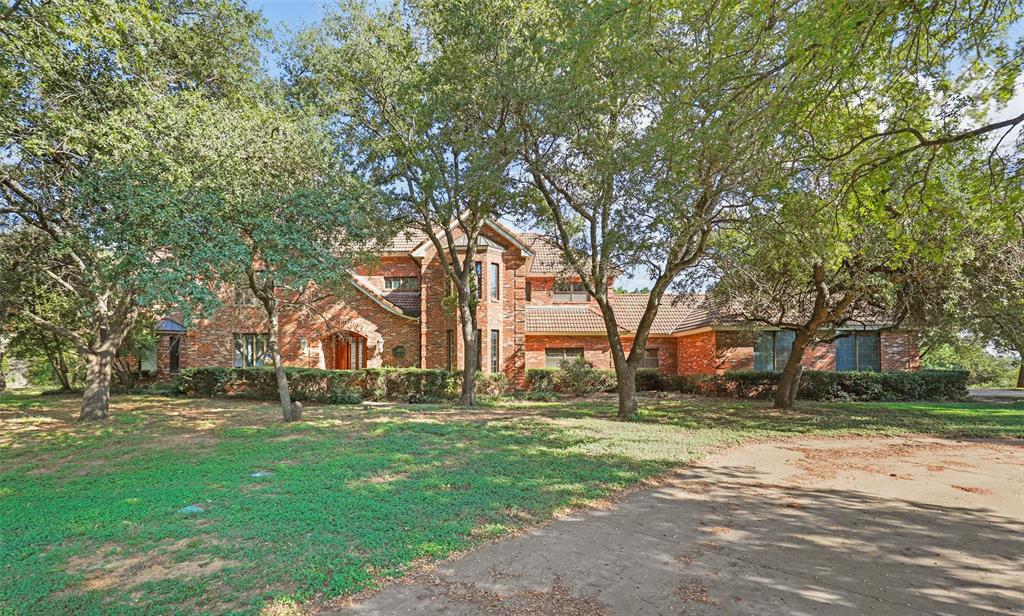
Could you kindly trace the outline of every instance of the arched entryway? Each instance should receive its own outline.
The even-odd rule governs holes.
[[[333,368],[344,370],[365,368],[367,359],[367,338],[355,332],[346,331],[334,334],[333,347]]]

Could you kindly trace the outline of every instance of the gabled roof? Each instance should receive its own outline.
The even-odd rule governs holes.
[[[556,246],[543,234],[532,232],[525,232],[520,235],[525,243],[529,245],[534,255],[527,273],[531,275],[561,275],[566,273],[566,269],[560,249]]]
[[[186,329],[183,324],[174,319],[166,317],[159,320],[156,325],[156,331],[162,333],[184,333]]]
[[[526,333],[587,333],[600,334],[606,331],[603,318],[596,307],[588,304],[526,306]],[[705,296],[684,294],[680,295],[665,294],[650,331],[651,335],[670,335],[693,327],[680,328],[681,324],[690,323],[694,314],[702,318],[701,307]],[[615,294],[609,298],[621,331],[627,334],[635,332],[646,308],[649,294]]]
[[[365,278],[353,272],[350,272],[352,285],[357,289],[362,292],[373,301],[389,312],[402,317],[412,319],[417,319],[419,305],[417,301],[417,315],[408,314],[404,311],[401,306],[393,302],[385,296]]]
[[[524,256],[529,256],[533,254],[531,247],[522,240],[519,235],[498,222],[493,220],[487,220],[484,225],[503,238],[522,252]],[[423,257],[429,249],[433,247],[432,241],[424,234],[420,234],[423,239],[410,253],[414,257]],[[481,238],[488,246],[494,243],[486,238]],[[454,229],[458,223],[453,223],[451,228]],[[462,246],[466,245],[463,241]]]

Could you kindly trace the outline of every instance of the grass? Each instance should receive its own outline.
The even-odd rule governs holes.
[[[553,403],[502,403],[471,412],[445,406],[321,407],[307,409],[304,422],[284,426],[272,404],[226,400],[202,401],[152,396],[117,396],[112,418],[103,424],[75,424],[75,398],[35,394],[0,396],[0,614],[258,613],[267,606],[335,597],[372,587],[385,577],[398,576],[419,560],[440,558],[484,540],[549,519],[562,509],[587,506],[720,446],[762,436],[926,433],[951,436],[1024,437],[1024,404],[819,404],[779,414],[756,402],[648,397],[642,401],[643,423],[617,423],[611,399]],[[189,503],[202,505],[207,511],[190,515],[176,512]],[[255,471],[272,472],[268,477],[252,478]]]

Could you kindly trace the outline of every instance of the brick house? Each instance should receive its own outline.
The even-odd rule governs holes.
[[[280,342],[286,365],[327,369],[348,369],[385,366],[459,369],[462,363],[462,340],[453,302],[445,300],[449,286],[431,241],[421,234],[409,231],[394,239],[372,267],[358,270],[343,293],[331,294],[282,310]],[[486,226],[475,250],[480,296],[478,315],[482,372],[505,372],[515,384],[523,384],[527,368],[557,367],[562,360],[581,356],[600,369],[613,367],[605,327],[595,302],[564,271],[558,251],[535,233],[517,233],[494,221]],[[650,333],[643,365],[668,374],[709,374],[728,370],[781,368],[791,333],[780,331],[753,332],[749,327],[725,323],[707,308],[702,295],[666,295]],[[166,378],[181,368],[208,366],[241,367],[264,364],[267,325],[260,306],[245,291],[227,290],[223,307],[209,318],[195,321],[187,329],[173,318],[162,319],[158,326],[156,373]],[[813,370],[917,370],[919,357],[915,336],[907,331],[879,331],[866,328],[833,344],[817,345],[806,352],[803,364]],[[611,295],[627,350],[647,300],[646,294],[615,294]]]

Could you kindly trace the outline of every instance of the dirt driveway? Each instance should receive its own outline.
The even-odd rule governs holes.
[[[966,442],[921,438],[858,439],[798,440],[745,446],[729,450],[655,488],[633,493],[610,508],[566,517],[522,536],[491,544],[388,587],[358,603],[337,608],[337,614],[393,616],[403,614],[502,615],[832,614],[1024,614],[1024,441]]]

